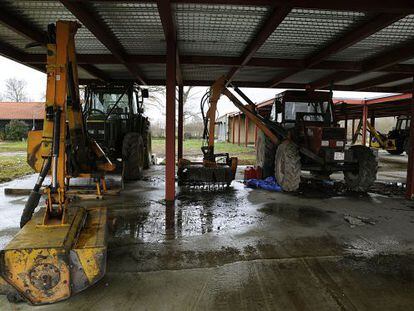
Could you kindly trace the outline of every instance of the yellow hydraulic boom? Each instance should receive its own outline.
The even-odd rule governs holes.
[[[79,26],[76,22],[59,21],[54,25],[49,25],[47,52],[47,86],[44,125],[43,131],[33,131],[29,133],[28,144],[28,162],[36,171],[40,172],[38,180],[25,206],[21,221],[22,228],[10,243],[0,252],[0,291],[13,301],[25,300],[32,304],[43,304],[56,302],[65,299],[95,283],[104,275],[106,263],[106,208],[86,208],[74,206],[67,197],[68,184],[70,177],[91,177],[101,182],[105,172],[115,168],[96,143],[88,137],[84,125],[79,94],[77,68],[74,37]],[[39,202],[42,192],[41,187],[46,175],[51,175],[51,184],[45,188],[46,204],[36,214],[34,211]]]

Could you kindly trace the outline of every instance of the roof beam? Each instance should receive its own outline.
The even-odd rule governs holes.
[[[108,81],[112,79],[104,72],[100,69],[93,65],[89,64],[79,64],[79,65],[82,69],[86,71],[90,74],[98,79],[104,81]]]
[[[46,70],[45,66],[41,64],[29,64],[25,62],[25,59],[27,54],[4,42],[0,41],[0,55],[19,63],[30,67],[33,69],[40,71],[44,73]]]
[[[292,0],[288,1],[284,0],[171,0],[171,2],[176,3],[212,4],[237,5],[267,6],[274,5],[281,6],[286,4],[287,2],[294,7],[314,9],[339,10],[353,11],[372,12],[414,13],[414,6],[412,0],[377,1],[379,0],[350,0],[346,1],[342,0]],[[128,2],[134,2],[141,3],[158,1],[156,0],[128,0]],[[100,1],[116,2],[116,0],[102,0]],[[121,2],[125,2],[125,0],[118,0]]]
[[[136,65],[127,62],[127,54],[110,29],[93,11],[84,1],[76,0],[60,0],[61,3],[102,43],[106,46],[111,53],[126,67],[133,77],[141,83],[146,84],[144,77],[139,71]]]
[[[178,49],[176,25],[175,25],[172,11],[171,2],[170,0],[158,0],[157,5],[159,14],[163,28],[165,39],[167,41],[172,41],[176,47],[176,79],[179,85],[182,85],[182,72],[180,64],[180,58]]]
[[[356,91],[363,90],[372,87],[384,84],[406,79],[412,77],[412,74],[411,74],[392,73],[394,74],[389,74],[358,83],[351,86],[352,89]]]
[[[318,64],[328,57],[345,49],[370,36],[406,16],[405,14],[399,14],[381,13],[376,15],[366,22],[361,25],[358,25],[349,30],[346,34],[335,40],[317,52],[305,59],[304,63],[305,69],[311,68]],[[287,78],[301,71],[301,69],[296,70],[292,70],[278,75],[268,82],[270,87],[276,87],[281,82]]]
[[[380,71],[387,67],[395,65],[399,63],[407,60],[413,58],[414,54],[414,40],[412,40],[393,49],[387,51],[362,62],[361,72],[365,72]],[[352,73],[344,71],[339,71],[311,83],[311,87],[315,89],[325,87],[330,84],[336,82],[346,80],[353,77],[360,75],[360,73]]]
[[[24,37],[29,40],[33,41],[42,45],[46,45],[46,34],[43,30],[38,29],[33,25],[17,16],[5,9],[0,11],[0,22],[8,27],[8,28]],[[80,65],[83,69],[93,76],[99,79],[104,80],[110,78],[104,74],[104,73],[94,66],[84,64],[86,65]],[[8,54],[14,53],[18,53],[18,57],[22,60],[26,58],[29,54],[22,52],[18,52],[14,51]],[[31,64],[31,67],[38,70],[45,71],[43,67],[37,65]],[[46,62],[46,56],[42,54],[42,59]]]
[[[227,77],[227,81],[231,81],[235,74],[252,59],[257,50],[264,44],[269,37],[282,22],[285,18],[291,11],[292,7],[288,6],[282,6],[280,7],[275,7],[270,15],[264,23],[262,27],[259,31],[254,37],[242,54],[240,58],[240,63],[238,67],[234,67],[230,70],[226,76]]]
[[[254,67],[277,68],[296,69],[305,69],[303,61],[294,59],[262,58],[252,58],[245,66]],[[198,65],[202,64],[207,65],[216,65],[239,66],[239,57],[196,56],[188,55],[181,55],[180,60],[181,64],[185,64]],[[350,71],[358,73],[362,71],[362,63],[358,62],[342,61],[323,61],[311,68],[320,69],[344,71]],[[122,64],[119,60],[111,54],[77,54],[77,60],[78,64]],[[127,59],[128,63],[139,64],[165,64],[166,55],[128,55]],[[396,64],[391,66],[380,69],[379,71],[393,73],[414,73],[414,65],[406,64]],[[21,62],[36,64],[34,63],[45,64],[46,60],[46,55],[42,54],[33,54],[23,53],[16,49],[17,53],[21,53]]]
[[[0,23],[4,25],[13,31],[24,37],[29,40],[39,43],[44,44],[46,43],[46,32],[36,29],[36,27],[30,23],[21,19],[20,17],[15,15],[6,8],[2,8],[0,11]]]

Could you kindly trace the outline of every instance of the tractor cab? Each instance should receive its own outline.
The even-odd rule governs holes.
[[[285,91],[275,98],[274,104],[271,114],[271,120],[275,121],[281,125],[284,129],[289,131],[290,134],[300,145],[309,149],[316,154],[325,157],[327,153],[334,155],[334,151],[343,151],[346,143],[346,136],[345,129],[338,127],[333,111],[332,97],[331,92],[311,91]],[[342,153],[337,153],[337,158],[343,160]]]
[[[146,132],[147,120],[143,115],[144,110],[143,107],[144,98],[148,97],[148,91],[140,88],[135,84],[130,83],[127,84],[88,85],[85,90],[85,100],[84,115],[89,135],[104,147],[102,148],[109,154],[110,158],[121,158],[120,153],[122,149],[122,144],[124,136],[128,133],[133,132]]]

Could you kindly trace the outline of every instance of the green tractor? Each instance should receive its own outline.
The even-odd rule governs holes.
[[[136,180],[141,178],[143,170],[149,167],[151,162],[151,142],[150,123],[148,119],[144,114],[143,104],[144,98],[148,98],[148,89],[142,89],[135,83],[111,83],[103,85],[93,84],[87,85],[85,89],[84,118],[89,136],[96,140],[111,160],[116,164],[118,168],[122,168],[122,174],[123,180]]]

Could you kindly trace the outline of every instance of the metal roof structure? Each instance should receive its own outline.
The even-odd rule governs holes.
[[[78,32],[76,39],[80,78],[84,80],[95,79],[101,80],[130,79],[149,85],[166,84],[166,40],[176,40],[178,53],[177,82],[182,85],[209,85],[222,74],[239,86],[254,87],[304,88],[346,90],[390,92],[404,92],[410,89],[414,68],[414,2],[410,0],[376,1],[372,0],[289,0],[152,0],[102,0],[98,1],[78,0],[0,0],[0,54],[44,72],[45,48],[41,46],[27,49],[27,45],[34,42],[44,44],[46,26],[59,20],[78,20],[83,26]]]

